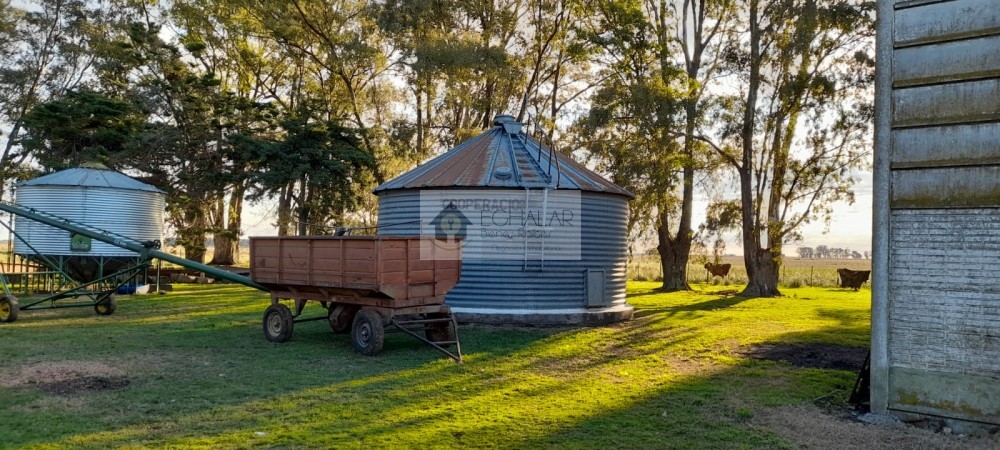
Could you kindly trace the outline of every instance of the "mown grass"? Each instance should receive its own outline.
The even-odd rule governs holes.
[[[824,395],[843,403],[855,378],[854,372],[795,368],[786,363],[747,359],[736,350],[762,343],[823,343],[864,348],[868,343],[869,293],[817,288],[787,289],[783,298],[749,299],[734,297],[715,286],[698,285],[698,293],[656,293],[657,282],[629,284],[630,302],[637,308],[636,320],[614,326],[580,329],[460,327],[466,362],[458,365],[404,335],[390,334],[382,354],[369,358],[351,352],[346,336],[332,334],[324,322],[298,323],[293,341],[273,345],[262,338],[259,321],[267,300],[265,294],[229,285],[181,286],[167,296],[121,297],[118,313],[97,317],[88,310],[25,312],[17,323],[0,324],[0,448],[60,448],[158,447],[397,448],[473,447],[506,448],[733,448],[790,447],[796,444],[753,421],[754,414],[779,405],[805,405]],[[29,377],[83,376],[97,371],[126,378],[130,383],[121,389],[60,394],[45,393]]]

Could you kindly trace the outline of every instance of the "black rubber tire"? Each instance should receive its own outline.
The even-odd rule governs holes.
[[[93,305],[95,312],[99,315],[110,315],[114,313],[117,307],[117,302],[114,294],[113,294]]]
[[[429,341],[437,343],[443,341],[457,341],[457,335],[454,322],[449,321],[441,324],[434,324],[425,329],[425,336]],[[442,318],[442,315],[438,314],[428,314],[426,318]],[[442,347],[448,347],[454,344],[438,344]]]
[[[14,296],[4,296],[0,298],[0,323],[8,323],[16,321],[19,313],[19,304]]]
[[[371,356],[379,353],[383,349],[385,331],[382,317],[374,310],[364,308],[356,313],[353,323],[351,335],[354,348],[358,353]]]
[[[352,332],[353,322],[358,309],[356,306],[334,304],[329,308],[328,321],[330,326],[334,333],[341,334],[346,334]]]
[[[282,304],[273,304],[266,309],[263,317],[262,324],[265,337],[268,341],[280,343],[288,341],[292,337],[294,325],[294,318],[289,308]]]

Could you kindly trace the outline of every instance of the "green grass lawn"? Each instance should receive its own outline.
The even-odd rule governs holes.
[[[233,285],[181,286],[166,296],[120,297],[118,312],[111,316],[97,316],[89,309],[23,312],[18,322],[0,325],[0,448],[46,448],[171,447],[238,448],[254,447],[385,448],[481,447],[522,448],[648,448],[791,447],[796,445],[771,429],[754,423],[754,415],[781,405],[808,405],[821,396],[843,404],[857,375],[850,371],[811,369],[741,356],[741,349],[764,343],[822,343],[864,348],[868,343],[870,292],[827,288],[784,289],[785,298],[747,300],[722,291],[733,287],[698,285],[698,293],[654,293],[657,282],[631,282],[629,302],[636,307],[636,320],[615,326],[581,329],[459,327],[466,363],[458,364],[403,334],[389,334],[383,353],[371,358],[352,353],[346,336],[333,334],[323,321],[298,324],[291,342],[271,344],[262,337],[260,318],[267,303],[267,295]],[[58,392],[59,384],[69,385],[89,376],[128,384],[120,388]]]

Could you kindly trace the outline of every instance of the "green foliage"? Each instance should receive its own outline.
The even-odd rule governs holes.
[[[71,91],[64,97],[34,106],[23,118],[26,133],[20,141],[21,147],[20,152],[30,153],[44,168],[55,171],[77,166],[87,162],[99,162],[111,168],[127,166],[129,159],[134,155],[146,117],[136,105],[125,100],[111,98],[92,91]]]
[[[36,0],[14,4],[6,2],[0,3],[0,73],[0,185],[0,197],[8,184],[32,169],[24,166],[29,154],[17,148],[24,126],[24,117],[36,105],[61,98],[65,93],[84,86],[89,67],[94,63],[94,42],[103,31],[104,20],[100,9],[92,8],[83,0]]]
[[[348,212],[356,206],[356,190],[359,180],[364,180],[362,171],[374,169],[375,163],[374,158],[363,150],[358,131],[344,126],[334,121],[321,121],[304,114],[282,121],[282,127],[286,134],[281,140],[245,147],[253,154],[251,166],[256,169],[252,179],[258,197],[265,195],[285,195],[290,197],[294,203],[300,234],[328,234],[330,230],[325,224],[331,221],[342,225]]]

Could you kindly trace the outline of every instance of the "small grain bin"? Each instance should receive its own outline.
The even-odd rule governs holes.
[[[546,325],[596,325],[631,319],[633,308],[625,303],[628,203],[633,195],[565,156],[549,150],[524,133],[512,116],[496,116],[493,128],[434,159],[374,189],[379,198],[379,235],[434,235],[439,238],[463,237],[461,281],[445,298],[462,321],[489,323]]]
[[[58,172],[16,184],[16,203],[24,207],[55,215],[99,229],[141,241],[161,240],[163,229],[164,192],[150,185],[138,181],[120,173],[102,168],[79,167]],[[29,260],[55,266],[80,283],[92,281],[135,263],[139,255],[134,252],[105,243],[72,236],[70,232],[54,228],[17,215],[14,219],[14,253]]]

